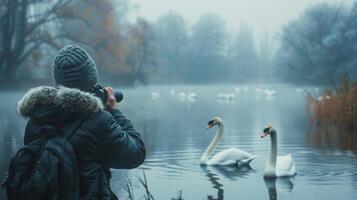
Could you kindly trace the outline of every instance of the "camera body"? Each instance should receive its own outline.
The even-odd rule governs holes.
[[[107,94],[102,86],[97,84],[97,85],[94,86],[91,92],[96,96],[101,99],[103,103],[107,102],[108,95]],[[117,102],[121,102],[123,99],[123,93],[119,91],[114,90],[114,95]]]

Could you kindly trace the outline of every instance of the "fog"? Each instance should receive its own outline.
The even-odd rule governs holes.
[[[0,78],[1,86],[14,88],[53,83],[52,76],[52,63],[57,50],[69,44],[78,44],[87,49],[96,62],[102,84],[110,84],[126,86],[160,84],[198,84],[270,82],[287,82],[317,84],[330,84],[345,75],[355,78],[357,72],[353,67],[357,61],[355,57],[356,50],[355,45],[357,28],[354,20],[357,10],[357,5],[350,1],[286,1],[282,0],[264,1],[203,0],[191,1],[167,1],[159,0],[149,1],[139,0],[131,1],[127,0],[83,1],[61,0],[48,2],[36,1],[21,5],[15,4],[19,0],[0,3],[2,20],[0,36]]]
[[[7,175],[10,159],[23,144],[23,134],[28,120],[17,113],[17,103],[28,89],[36,86],[45,85],[54,86],[53,65],[57,52],[66,45],[75,44],[87,50],[96,64],[99,76],[98,84],[123,91],[124,99],[119,104],[119,109],[128,116],[142,136],[147,150],[146,161],[136,170],[112,170],[111,188],[122,199],[127,199],[132,191],[137,199],[154,199],[145,195],[151,193],[157,199],[238,199],[294,199],[357,199],[357,92],[357,2],[353,0],[84,0],[0,0],[0,150],[0,180]],[[200,158],[214,136],[214,128],[205,131],[208,121],[215,116],[222,118],[225,128],[212,144],[218,144],[209,151],[213,155],[225,149],[241,148],[254,155],[260,155],[249,166],[239,169],[235,167],[200,166]],[[277,140],[279,155],[291,153],[296,164],[297,176],[285,179],[271,180],[262,178],[270,146],[269,137],[262,139],[259,134],[269,123],[278,130],[279,136]],[[145,171],[149,187],[137,178]],[[6,199],[5,190],[0,190],[0,199]]]
[[[307,7],[317,3],[326,2],[337,4],[341,3],[350,5],[355,1],[351,0],[270,0],[149,0],[133,0],[136,10],[132,13],[132,17],[141,16],[146,18],[151,21],[154,21],[164,13],[168,11],[173,11],[178,13],[185,17],[191,24],[198,20],[201,15],[207,13],[212,13],[220,15],[225,20],[229,30],[232,31],[238,31],[240,23],[244,22],[252,26],[255,32],[257,41],[261,35],[268,31],[274,34],[280,31],[281,27],[296,17]]]

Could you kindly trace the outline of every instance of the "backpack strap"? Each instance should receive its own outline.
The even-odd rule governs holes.
[[[76,122],[72,125],[68,127],[63,128],[64,130],[63,129],[64,134],[63,137],[69,141],[70,141],[70,140],[75,133],[80,127],[82,124],[87,118],[87,116],[83,116],[85,117],[81,117],[78,121],[77,119]]]
[[[85,116],[75,121],[69,125],[62,127],[55,126],[51,125],[46,125],[42,126],[40,131],[42,136],[57,136],[61,135],[61,136],[69,141],[82,124],[87,118],[87,116]]]
[[[77,120],[73,123],[69,125],[64,127],[58,128],[62,133],[62,137],[70,143],[70,141],[72,137],[81,126],[86,119],[89,118],[86,116],[84,116]],[[58,184],[60,185],[60,194],[61,200],[63,197],[63,193],[64,195],[62,184]],[[61,183],[63,182],[62,179],[64,177],[60,177],[60,181]],[[76,170],[78,170],[77,168]]]
[[[103,169],[99,168],[100,172],[99,174],[94,181],[91,187],[83,199],[85,200],[90,199],[98,193],[103,176],[103,172],[101,170]],[[72,125],[67,128],[66,126],[65,130],[66,128],[68,129],[64,131],[65,133],[63,137],[70,141],[70,140],[75,133],[80,127],[84,121],[88,118],[88,116],[84,116],[78,120]]]

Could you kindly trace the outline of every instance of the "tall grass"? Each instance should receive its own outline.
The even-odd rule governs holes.
[[[337,145],[342,148],[348,150],[357,150],[357,82],[353,82],[346,78],[342,78],[338,86],[325,89],[323,93],[319,96],[308,95],[307,98],[308,103],[307,108],[310,118],[310,122],[313,129],[312,139],[316,142],[325,145],[333,146]]]
[[[151,193],[149,189],[149,185],[146,176],[145,171],[143,171],[143,173],[142,177],[138,177],[139,181],[141,185],[145,191],[144,195],[137,199],[140,200],[142,199],[147,200],[155,200],[154,196]],[[134,192],[132,183],[131,179],[127,179],[127,183],[125,187],[125,189],[128,194],[126,198],[124,199],[129,200],[136,200],[136,198],[134,196]],[[170,198],[170,200],[184,200],[183,195],[183,191],[179,191],[178,193],[177,191],[177,196],[175,197]],[[223,199],[223,189],[222,191],[222,196],[219,196],[218,194],[218,198],[215,198],[210,195],[207,196],[207,200],[219,200]],[[206,198],[201,198],[204,199]]]
[[[146,176],[145,171],[143,171],[143,177],[138,177],[139,181],[141,185],[144,189],[145,190],[145,194],[140,198],[138,199],[151,200],[155,200],[154,196],[151,194]],[[126,192],[128,193],[127,200],[135,200],[133,187],[131,179],[127,179],[127,183],[125,187]],[[179,191],[178,194],[177,198],[171,198],[171,200],[184,200],[182,196],[182,191]]]

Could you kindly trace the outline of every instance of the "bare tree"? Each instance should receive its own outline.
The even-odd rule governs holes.
[[[239,31],[237,35],[234,43],[232,60],[230,68],[231,74],[234,80],[241,80],[245,81],[250,80],[253,78],[257,78],[259,69],[259,65],[257,52],[256,47],[254,42],[253,31],[249,25],[245,24],[241,24]]]
[[[16,73],[18,68],[28,59],[30,55],[42,45],[46,44],[50,46],[57,47],[55,41],[55,40],[61,37],[59,34],[55,34],[53,30],[51,30],[51,22],[54,22],[58,19],[57,12],[73,0],[2,0],[2,8],[0,11],[0,24],[1,38],[0,65],[1,75],[0,80],[5,81],[12,81],[16,80]]]
[[[186,77],[190,78],[192,82],[200,81],[200,82],[216,80],[220,77],[225,75],[225,64],[224,57],[226,49],[226,35],[225,22],[220,16],[212,14],[206,14],[201,16],[197,22],[192,26],[192,35],[190,39],[190,52],[188,57],[190,62],[186,69]],[[205,71],[207,77],[202,77],[202,72]]]
[[[188,40],[189,40],[187,23],[182,16],[176,13],[170,12],[163,15],[158,19],[154,28],[155,32],[157,48],[158,48],[159,62],[160,69],[163,74],[169,74],[179,76],[182,74],[182,70],[185,64],[185,53],[187,50],[189,45]]]
[[[156,48],[154,42],[154,34],[149,23],[143,18],[137,18],[135,25],[130,26],[128,35],[129,37],[128,43],[129,49],[128,55],[129,59],[128,59],[130,63],[134,70],[133,74],[134,78],[143,82],[146,83],[145,69],[143,68],[146,66],[156,66]]]

